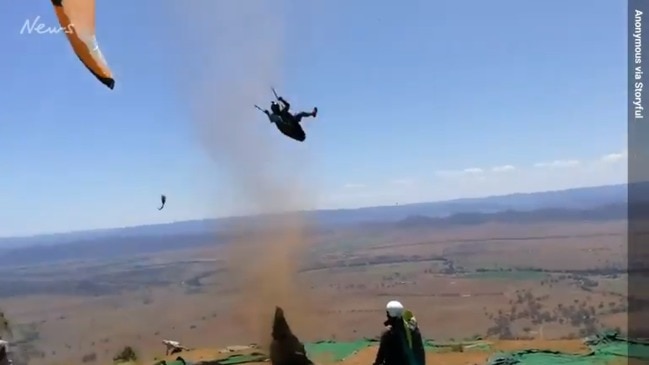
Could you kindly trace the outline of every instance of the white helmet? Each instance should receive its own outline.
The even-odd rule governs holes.
[[[399,301],[394,300],[389,302],[388,302],[386,306],[386,310],[389,316],[393,318],[403,317],[402,316],[404,311],[404,307],[403,306]]]

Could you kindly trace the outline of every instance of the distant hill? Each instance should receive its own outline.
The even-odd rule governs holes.
[[[396,226],[405,228],[425,226],[428,227],[443,227],[477,225],[489,223],[523,224],[530,223],[563,222],[605,221],[616,220],[622,220],[627,218],[627,204],[610,204],[590,209],[576,209],[546,208],[528,211],[518,211],[510,210],[493,213],[460,213],[445,217],[410,216],[396,223]]]
[[[419,216],[432,218],[449,216],[460,213],[492,213],[512,210],[521,212],[552,208],[578,210],[591,209],[596,207],[614,204],[625,204],[627,200],[627,184],[613,185],[570,189],[566,190],[516,194],[435,202],[350,209],[326,210],[303,212],[307,219],[316,226],[332,228],[336,226],[375,222],[397,222]],[[250,217],[210,219],[178,222],[163,224],[87,231],[14,238],[0,238],[0,252],[11,247],[34,245],[52,245],[82,241],[89,242],[96,240],[148,237],[179,236],[177,235],[194,236],[208,235],[226,230],[234,225],[240,224],[253,228],[266,220],[266,217]],[[649,192],[649,188],[643,190]],[[649,193],[644,195],[649,197]]]
[[[159,252],[174,250],[190,247],[197,247],[226,243],[227,237],[221,235],[204,233],[206,234],[131,237],[113,236],[88,240],[77,240],[67,243],[21,246],[0,251],[0,260],[13,266],[46,264],[74,260],[110,260],[143,254],[153,254]]]
[[[81,241],[91,241],[110,237],[119,239],[137,237],[166,236],[191,235],[212,233],[217,231],[222,227],[221,220],[213,219],[185,221],[162,224],[149,225],[82,231],[19,237],[0,238],[0,251],[4,248],[32,245],[53,245]]]
[[[510,210],[525,211],[553,208],[568,209],[588,209],[610,204],[626,204],[628,192],[626,184],[594,187],[578,188],[565,190],[529,193],[520,193],[500,196],[460,199],[445,201],[420,203],[403,205],[371,207],[341,210],[322,210],[309,213],[309,215],[320,224],[345,224],[376,221],[398,221],[412,216],[442,217],[460,213],[492,213]]]
[[[232,231],[211,232],[207,231],[193,233],[160,235],[158,231],[153,230],[154,235],[116,235],[77,240],[66,243],[43,245],[33,245],[10,248],[0,251],[0,260],[8,265],[14,266],[45,264],[73,260],[108,260],[152,253],[195,247],[219,245],[234,241],[240,232]],[[369,227],[377,228],[387,231],[394,229],[405,229],[425,227],[441,228],[445,227],[478,225],[493,222],[512,224],[559,222],[607,221],[625,219],[627,215],[627,203],[617,203],[604,205],[588,209],[545,208],[525,211],[506,210],[500,212],[486,213],[474,212],[458,213],[443,217],[432,217],[420,215],[413,215],[397,221],[384,221],[362,222],[350,226],[362,232]]]
[[[625,185],[610,186],[528,194],[515,194],[506,196],[459,200],[444,202],[414,204],[398,206],[308,212],[304,212],[313,224],[311,229],[333,229],[347,227],[363,230],[370,226],[387,230],[394,229],[407,229],[415,227],[443,227],[477,225],[492,222],[515,224],[549,222],[605,221],[626,219],[628,207]],[[34,265],[71,260],[110,259],[190,247],[224,244],[235,239],[240,232],[229,229],[237,224],[250,229],[257,229],[264,221],[266,228],[277,225],[270,217],[239,217],[223,219],[180,222],[161,225],[155,225],[24,238],[6,239],[0,240],[5,246],[0,248],[0,260],[16,265]],[[649,204],[638,206],[649,214]]]

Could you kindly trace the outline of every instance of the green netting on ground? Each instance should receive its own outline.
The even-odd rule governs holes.
[[[349,342],[321,341],[305,344],[305,346],[308,356],[314,358],[320,358],[325,357],[328,359],[335,361],[340,361],[360,350],[370,346],[379,344],[376,340],[368,339],[364,339],[359,341]]]
[[[590,347],[591,352],[587,354],[573,354],[544,350],[529,349],[511,353],[499,353],[492,356],[488,361],[488,365],[613,365],[627,363],[629,359],[636,359],[649,364],[649,343],[627,339],[614,332],[604,332],[586,339],[585,343]],[[330,361],[341,361],[359,351],[368,347],[378,345],[378,341],[373,339],[364,339],[352,342],[321,341],[305,344],[308,356],[317,362],[323,359]],[[454,352],[456,347],[461,347],[463,352],[472,351],[483,351],[487,352],[491,350],[491,343],[487,341],[471,341],[446,343],[426,340],[425,345],[427,351],[434,352]],[[254,353],[242,355],[233,355],[225,359],[214,361],[213,364],[226,365],[244,364],[251,362],[261,362],[267,357],[262,354]],[[167,365],[183,365],[180,361],[167,362]]]
[[[491,365],[552,365],[607,365],[616,359],[599,356],[593,354],[585,355],[573,355],[550,351],[530,350],[526,350],[513,353],[496,355],[490,358],[488,364]]]
[[[644,360],[649,364],[649,342],[640,341],[627,339],[620,336],[614,332],[608,332],[586,339],[586,343],[594,350],[595,354],[601,356],[621,358],[628,358]]]
[[[529,349],[511,353],[499,353],[490,358],[489,365],[587,365],[609,365],[617,361],[625,362],[629,359],[637,359],[649,363],[649,343],[640,342],[627,339],[614,332],[604,332],[585,340],[586,344],[591,348],[591,352],[587,354],[573,354],[544,350]],[[353,342],[323,341],[305,344],[308,355],[314,359],[325,358],[335,361],[340,361],[367,347],[378,345],[377,340],[365,339]],[[454,347],[462,347],[462,351],[491,351],[491,343],[487,341],[472,341],[445,343],[426,340],[425,345],[427,351],[434,352],[445,352],[454,351]]]
[[[592,350],[589,354],[581,355],[561,353],[559,352],[535,350],[527,350],[511,353],[494,355],[489,360],[489,365],[543,365],[547,364],[574,365],[607,365],[627,362],[631,359],[639,360],[649,364],[649,343],[627,339],[614,332],[605,332],[601,334],[585,339],[585,342]]]
[[[224,365],[228,365],[243,364],[253,362],[261,362],[267,360],[268,356],[262,354],[254,353],[253,354],[243,355],[233,355],[225,359],[219,360],[218,363]]]
[[[472,341],[450,342],[436,342],[432,340],[426,340],[424,344],[426,351],[435,352],[448,352],[449,350],[453,350],[458,347],[462,347],[463,351],[489,351],[491,348],[491,343],[486,341]]]
[[[304,344],[308,355],[314,358],[324,358],[335,361],[340,361],[350,356],[360,350],[372,346],[378,346],[378,341],[374,339],[366,339],[350,342],[322,341]],[[425,350],[432,352],[445,352],[452,351],[454,347],[462,346],[464,351],[488,351],[492,345],[488,342],[484,341],[473,341],[446,343],[436,342],[430,340],[425,340]]]

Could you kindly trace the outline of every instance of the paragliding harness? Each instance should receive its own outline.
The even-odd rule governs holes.
[[[421,359],[417,356],[413,336],[415,331],[417,331],[417,321],[411,310],[406,310],[401,318],[397,319],[395,323],[392,323],[392,326],[399,327],[399,329],[391,328],[395,330],[401,346],[401,350],[406,359],[407,365],[424,365],[423,360],[425,363],[425,359]],[[386,325],[390,322],[386,321]]]
[[[274,123],[280,131],[280,132],[289,137],[302,143],[306,138],[306,134],[304,130],[298,122],[288,112],[279,114],[271,113],[257,105],[254,105],[257,109],[265,113],[270,117],[273,116],[277,122]],[[278,103],[282,103],[274,88],[271,89]]]
[[[406,310],[403,315],[402,319],[405,332],[405,339],[402,337],[404,351],[409,364],[414,365],[419,365],[418,360],[414,354],[413,349],[413,342],[412,335],[413,331],[417,328],[417,324],[416,319],[413,314],[410,310]]]

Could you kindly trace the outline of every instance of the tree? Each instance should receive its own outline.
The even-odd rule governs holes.
[[[82,363],[86,363],[93,362],[97,361],[97,357],[96,353],[90,353],[92,354],[87,354],[82,357]]]
[[[128,346],[126,346],[123,350],[113,357],[114,362],[121,363],[119,362],[124,362],[137,361],[137,356],[135,352],[132,347]]]
[[[10,323],[1,309],[0,312],[0,338],[3,334],[12,335],[11,327]]]

